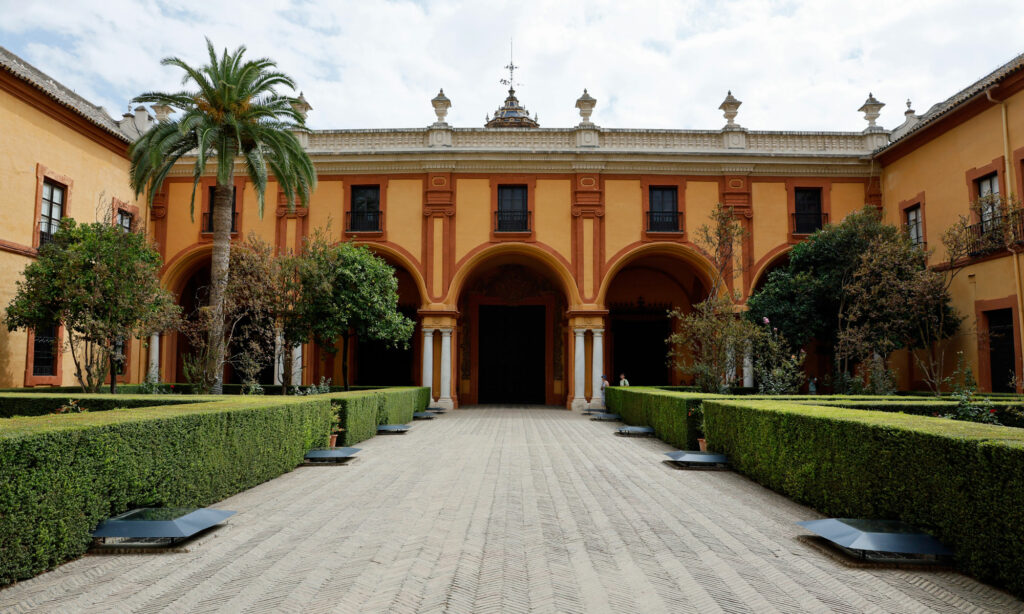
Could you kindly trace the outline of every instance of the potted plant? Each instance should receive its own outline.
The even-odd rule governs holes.
[[[697,430],[697,442],[701,452],[707,451],[707,447],[706,440],[704,436],[704,418],[701,404],[688,410],[688,418],[691,425]]]
[[[341,425],[341,418],[339,414],[335,413],[333,419],[332,429],[329,438],[329,447],[336,447],[338,438],[344,431],[344,429]]]

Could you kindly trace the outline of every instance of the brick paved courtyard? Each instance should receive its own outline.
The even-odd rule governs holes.
[[[794,539],[802,531],[792,523],[817,515],[731,472],[676,471],[660,463],[668,447],[657,440],[613,437],[614,426],[561,410],[488,408],[453,412],[431,422],[418,422],[407,436],[380,436],[364,443],[357,462],[348,467],[302,468],[217,504],[239,512],[226,526],[188,553],[141,556],[89,556],[0,592],[0,612],[628,612],[1022,612],[1024,603],[956,573],[850,569],[839,565]]]

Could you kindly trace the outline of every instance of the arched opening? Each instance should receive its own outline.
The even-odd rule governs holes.
[[[458,302],[459,319],[457,335],[458,349],[458,385],[462,404],[491,403],[565,405],[566,377],[567,300],[558,276],[539,261],[523,254],[505,253],[489,259],[470,274],[462,288]]]
[[[751,296],[760,291],[767,282],[771,273],[774,271],[787,268],[789,264],[790,254],[790,250],[787,249],[782,252],[770,257],[767,262],[761,265],[760,268],[755,270],[755,277],[750,294]]]
[[[605,363],[610,382],[617,385],[620,374],[624,373],[631,385],[678,385],[687,382],[682,373],[672,365],[668,357],[669,348],[667,341],[673,330],[673,322],[667,314],[676,309],[685,311],[706,298],[709,291],[708,283],[694,265],[675,256],[653,253],[632,260],[614,274],[605,295],[605,304],[609,310]]]
[[[416,327],[407,347],[395,346],[376,340],[359,338],[354,342],[351,373],[353,384],[363,386],[390,385],[418,385],[420,374],[420,366],[416,358],[419,354],[422,341],[418,319],[418,311],[422,303],[417,284],[412,274],[402,266],[388,258],[382,256],[394,268],[398,286],[398,309],[402,314],[416,323]]]

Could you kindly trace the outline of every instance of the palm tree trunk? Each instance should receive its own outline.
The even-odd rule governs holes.
[[[212,381],[211,394],[222,394],[225,350],[224,311],[225,294],[228,280],[231,231],[233,215],[233,185],[218,185],[214,189],[211,215],[213,222],[213,246],[211,264],[210,308],[212,317],[209,335],[210,358],[207,367],[213,371],[207,374],[207,380]]]

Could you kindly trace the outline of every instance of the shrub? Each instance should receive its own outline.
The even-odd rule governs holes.
[[[292,470],[311,447],[326,444],[331,424],[330,403],[325,399],[247,399],[197,404],[9,419],[0,422],[0,545],[0,585],[29,577],[82,554],[91,542],[90,532],[99,522],[136,506],[204,506]]]
[[[9,418],[15,416],[38,416],[54,413],[58,408],[69,404],[69,400],[76,401],[81,408],[90,412],[101,412],[119,408],[132,408],[189,404],[214,400],[210,397],[167,395],[154,398],[154,395],[134,395],[82,394],[78,388],[78,394],[34,394],[0,393],[0,418]]]
[[[606,392],[606,402],[609,410],[620,415],[626,424],[637,426],[649,426],[655,430],[655,435],[664,441],[681,449],[697,449],[697,440],[700,430],[700,416],[699,412],[702,401],[707,398],[727,398],[709,394],[679,393],[652,388],[638,387],[607,387]]]
[[[429,391],[425,388],[400,387],[369,391],[359,391],[327,395],[344,430],[342,445],[350,446],[375,436],[379,424],[404,424],[411,421],[413,412],[422,409],[421,405]]]
[[[705,421],[710,449],[727,453],[734,468],[766,486],[812,506],[825,515],[843,517],[897,518],[928,530],[955,550],[957,566],[982,580],[1003,586],[1024,596],[1024,578],[1019,571],[1024,564],[1024,430],[898,414],[817,406],[804,406],[790,402],[707,399],[704,403]]]

